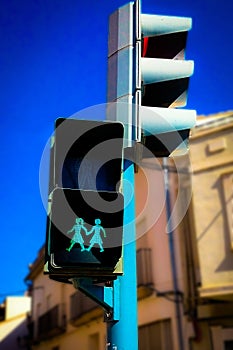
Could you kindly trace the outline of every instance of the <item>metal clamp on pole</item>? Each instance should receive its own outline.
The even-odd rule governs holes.
[[[93,284],[92,279],[88,278],[73,278],[72,281],[74,287],[82,292],[87,296],[96,302],[105,310],[105,314],[104,319],[106,322],[119,321],[119,307],[120,303],[119,288],[119,281],[118,279],[114,281],[108,286],[102,286]]]

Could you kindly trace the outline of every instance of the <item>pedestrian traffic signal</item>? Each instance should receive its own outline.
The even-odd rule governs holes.
[[[108,70],[108,103],[117,102],[114,108],[109,107],[109,120],[121,120],[127,127],[128,147],[132,147],[137,142],[143,143],[149,151],[144,153],[143,157],[158,156],[168,156],[179,146],[188,140],[190,128],[194,126],[196,118],[196,112],[192,110],[177,109],[186,105],[187,93],[190,77],[193,73],[194,66],[193,61],[185,61],[185,50],[188,31],[191,29],[192,23],[191,18],[145,14],[141,14],[139,0],[136,0],[120,8],[110,16],[109,35]]]
[[[117,275],[122,274],[122,243],[124,202],[123,195],[120,191],[123,160],[123,135],[124,129],[122,124],[118,122],[104,122],[59,118],[56,122],[54,140],[51,152],[50,186],[49,205],[47,227],[45,273],[49,274],[51,278],[59,281],[68,282],[73,278],[82,277],[88,277],[97,282],[115,279]]]

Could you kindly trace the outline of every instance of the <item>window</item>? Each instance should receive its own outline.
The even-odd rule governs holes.
[[[41,303],[37,303],[36,308],[36,318],[38,319],[41,314]]]
[[[225,328],[221,326],[215,326],[211,327],[212,338],[213,350],[233,350],[233,328]]]
[[[151,324],[139,327],[139,350],[168,350],[166,349],[172,350],[173,348],[172,338],[171,333],[171,320],[165,320],[157,322]]]
[[[233,350],[233,340],[228,340],[230,341],[225,341],[224,344],[224,350]]]
[[[233,249],[233,174],[231,173],[226,173],[222,175],[222,180],[223,196],[224,200],[223,207],[225,210],[227,225],[228,230],[231,244],[231,249]]]
[[[50,293],[48,296],[47,294],[46,301],[47,310],[49,310],[51,307],[51,298],[52,300],[51,295]]]

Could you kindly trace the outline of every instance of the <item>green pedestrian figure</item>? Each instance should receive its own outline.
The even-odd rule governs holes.
[[[90,245],[88,249],[87,247],[87,251],[90,251],[94,245],[94,244],[98,244],[100,248],[100,252],[103,252],[104,250],[103,245],[103,241],[101,237],[101,232],[103,233],[104,237],[106,237],[106,233],[104,228],[99,224],[101,224],[101,220],[97,218],[96,220],[95,218],[95,224],[92,228],[87,234],[88,235],[92,234],[94,231],[94,234],[90,241]]]
[[[79,243],[81,247],[81,251],[84,251],[85,249],[84,244],[84,240],[82,236],[81,231],[82,229],[87,235],[87,230],[85,226],[84,225],[84,220],[81,218],[76,218],[76,222],[74,226],[68,232],[67,230],[67,234],[69,234],[73,232],[74,230],[74,234],[70,242],[71,243],[69,248],[66,248],[66,250],[70,252],[70,251],[76,243]]]

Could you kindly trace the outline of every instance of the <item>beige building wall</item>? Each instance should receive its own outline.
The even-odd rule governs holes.
[[[43,247],[39,252],[36,261],[31,265],[29,275],[26,277],[33,282],[31,289],[32,299],[32,305],[31,320],[29,324],[33,330],[31,337],[30,345],[32,349],[45,350],[50,350],[54,349],[58,350],[71,350],[75,348],[91,350],[92,349],[104,349],[105,339],[105,326],[103,322],[103,312],[99,308],[95,309],[97,305],[90,305],[86,303],[87,297],[81,301],[81,305],[77,305],[77,311],[81,314],[75,318],[74,322],[71,322],[72,312],[76,310],[76,305],[72,305],[71,298],[77,292],[72,284],[66,284],[54,281],[43,273],[44,253]]]
[[[193,169],[193,208],[194,212],[197,241],[201,271],[201,286],[200,291],[201,295],[211,296],[212,292],[216,298],[216,293],[220,295],[233,293],[233,258],[232,243],[233,231],[232,218],[233,208],[232,204],[233,186],[233,116],[227,116],[216,118],[208,123],[202,124],[196,128],[191,139],[190,156]]]
[[[185,286],[185,277],[182,266],[182,260],[183,256],[181,251],[183,246],[180,222],[185,213],[180,211],[175,213],[173,211],[175,207],[182,207],[178,193],[177,180],[179,176],[177,172],[181,166],[180,164],[175,164],[172,159],[167,162],[168,171],[170,192],[171,210],[170,216],[166,211],[165,192],[164,184],[165,178],[164,170],[165,166],[162,162],[155,159],[150,160],[148,159],[142,162],[141,167],[135,177],[136,185],[137,229],[138,238],[137,245],[137,249],[146,248],[151,248],[151,265],[153,280],[153,295],[138,301],[138,323],[139,327],[149,325],[157,322],[170,322],[170,332],[161,329],[164,338],[161,342],[159,349],[164,349],[179,350],[181,345],[179,341],[182,341],[184,349],[188,349],[188,339],[194,335],[193,327],[184,313],[183,306],[179,297],[176,299],[174,282],[172,273],[171,248],[175,255],[175,277],[177,285],[177,292],[183,294]],[[167,224],[168,218],[173,220],[172,228],[172,232],[169,233]],[[182,340],[179,339],[178,332],[178,323],[180,324],[181,330]],[[173,248],[169,245],[170,235],[172,238]],[[177,316],[177,303],[180,313],[179,320]],[[157,341],[159,344],[159,336],[157,333]],[[154,347],[156,342],[156,337],[154,340]],[[139,329],[139,338],[140,336],[140,327]]]
[[[193,196],[189,215],[192,223],[192,228],[195,238],[200,271],[200,276],[196,296],[196,338],[191,342],[192,350],[200,349],[227,350],[233,348],[233,260],[232,241],[233,227],[232,223],[233,183],[233,111],[198,119],[198,126],[193,130],[190,146],[190,155],[193,171]]]
[[[24,337],[27,333],[26,323],[27,319],[27,315],[31,309],[31,298],[27,296],[21,297],[7,297],[4,302],[4,304],[0,307],[4,309],[4,318],[0,322],[0,350],[11,350],[18,349],[17,338],[20,337]]]

